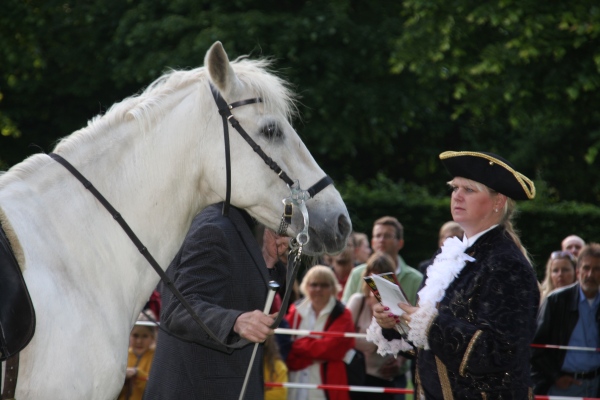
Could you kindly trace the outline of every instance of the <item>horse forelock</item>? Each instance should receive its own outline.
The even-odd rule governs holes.
[[[257,93],[263,100],[266,108],[268,112],[276,114],[280,113],[288,120],[298,114],[297,101],[297,96],[291,88],[291,84],[270,71],[274,61],[266,58],[253,60],[245,58],[245,56],[234,60],[231,64],[238,78],[244,86],[248,86],[252,91]]]

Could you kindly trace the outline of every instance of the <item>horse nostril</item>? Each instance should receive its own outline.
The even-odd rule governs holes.
[[[350,234],[352,227],[350,220],[344,215],[342,213],[338,219],[337,227],[338,229],[338,234],[339,234],[341,238],[345,239]]]

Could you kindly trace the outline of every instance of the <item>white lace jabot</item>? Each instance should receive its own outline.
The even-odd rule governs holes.
[[[455,237],[450,237],[444,241],[440,252],[436,257],[432,265],[428,268],[425,285],[418,293],[418,310],[411,315],[410,329],[407,338],[415,347],[429,349],[427,338],[427,329],[431,321],[438,314],[437,305],[444,297],[446,289],[460,273],[467,261],[475,261],[475,259],[463,252],[470,246],[466,237],[462,240]],[[407,351],[411,346],[403,340],[388,341],[382,336],[380,326],[373,320],[367,332],[367,340],[378,345],[378,353],[382,354],[391,353],[395,354],[399,350]]]

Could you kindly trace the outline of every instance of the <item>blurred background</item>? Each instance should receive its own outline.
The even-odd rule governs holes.
[[[523,206],[517,225],[541,275],[549,253],[560,248],[560,240],[574,233],[589,241],[598,241],[600,182],[600,5],[592,0],[562,2],[497,0],[486,2],[470,0],[341,1],[233,0],[224,2],[196,0],[3,0],[0,5],[0,169],[5,170],[31,154],[51,151],[57,139],[70,134],[123,98],[134,95],[170,68],[201,67],[206,50],[219,39],[232,59],[244,55],[274,58],[276,73],[291,82],[300,96],[300,116],[293,124],[321,167],[334,178],[347,203],[356,230],[370,234],[372,222],[381,215],[395,215],[405,226],[406,246],[402,254],[411,266],[431,256],[437,246],[437,230],[450,216],[448,209],[447,175],[437,156],[444,150],[475,150],[499,153],[537,183],[538,199]]]

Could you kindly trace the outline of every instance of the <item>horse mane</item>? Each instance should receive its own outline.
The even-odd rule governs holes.
[[[190,87],[205,87],[206,96],[211,94],[208,88],[208,73],[206,67],[200,67],[189,70],[179,70],[171,69],[153,82],[144,90],[140,93],[127,98],[111,106],[104,115],[97,116],[90,121],[87,127],[73,134],[62,139],[56,147],[56,150],[75,146],[77,142],[85,137],[88,132],[102,132],[114,125],[133,119],[146,129],[151,129],[154,123],[170,109],[167,104],[170,97],[175,93]],[[282,115],[289,120],[297,114],[296,97],[287,82],[271,73],[269,68],[272,64],[272,60],[266,59],[251,60],[244,56],[232,61],[231,65],[242,84],[249,87],[263,99],[266,109],[273,113]]]
[[[206,96],[211,96],[207,83],[209,79],[206,66],[188,70],[179,70],[171,69],[153,82],[145,89],[139,93],[126,98],[114,104],[102,115],[98,115],[89,120],[87,126],[61,139],[55,147],[54,151],[70,151],[83,144],[94,140],[119,124],[133,120],[138,122],[141,132],[152,127],[164,114],[170,110],[170,100],[173,94],[186,88],[199,87],[204,90]],[[296,94],[292,91],[291,86],[288,82],[273,74],[270,68],[273,63],[269,58],[249,59],[244,55],[229,63],[244,86],[249,88],[263,99],[265,109],[270,113],[281,115],[289,121],[298,114]],[[0,180],[0,188],[11,181],[18,180],[21,176],[29,174],[37,170],[47,163],[47,158],[39,154],[31,156],[22,162],[12,167]]]

